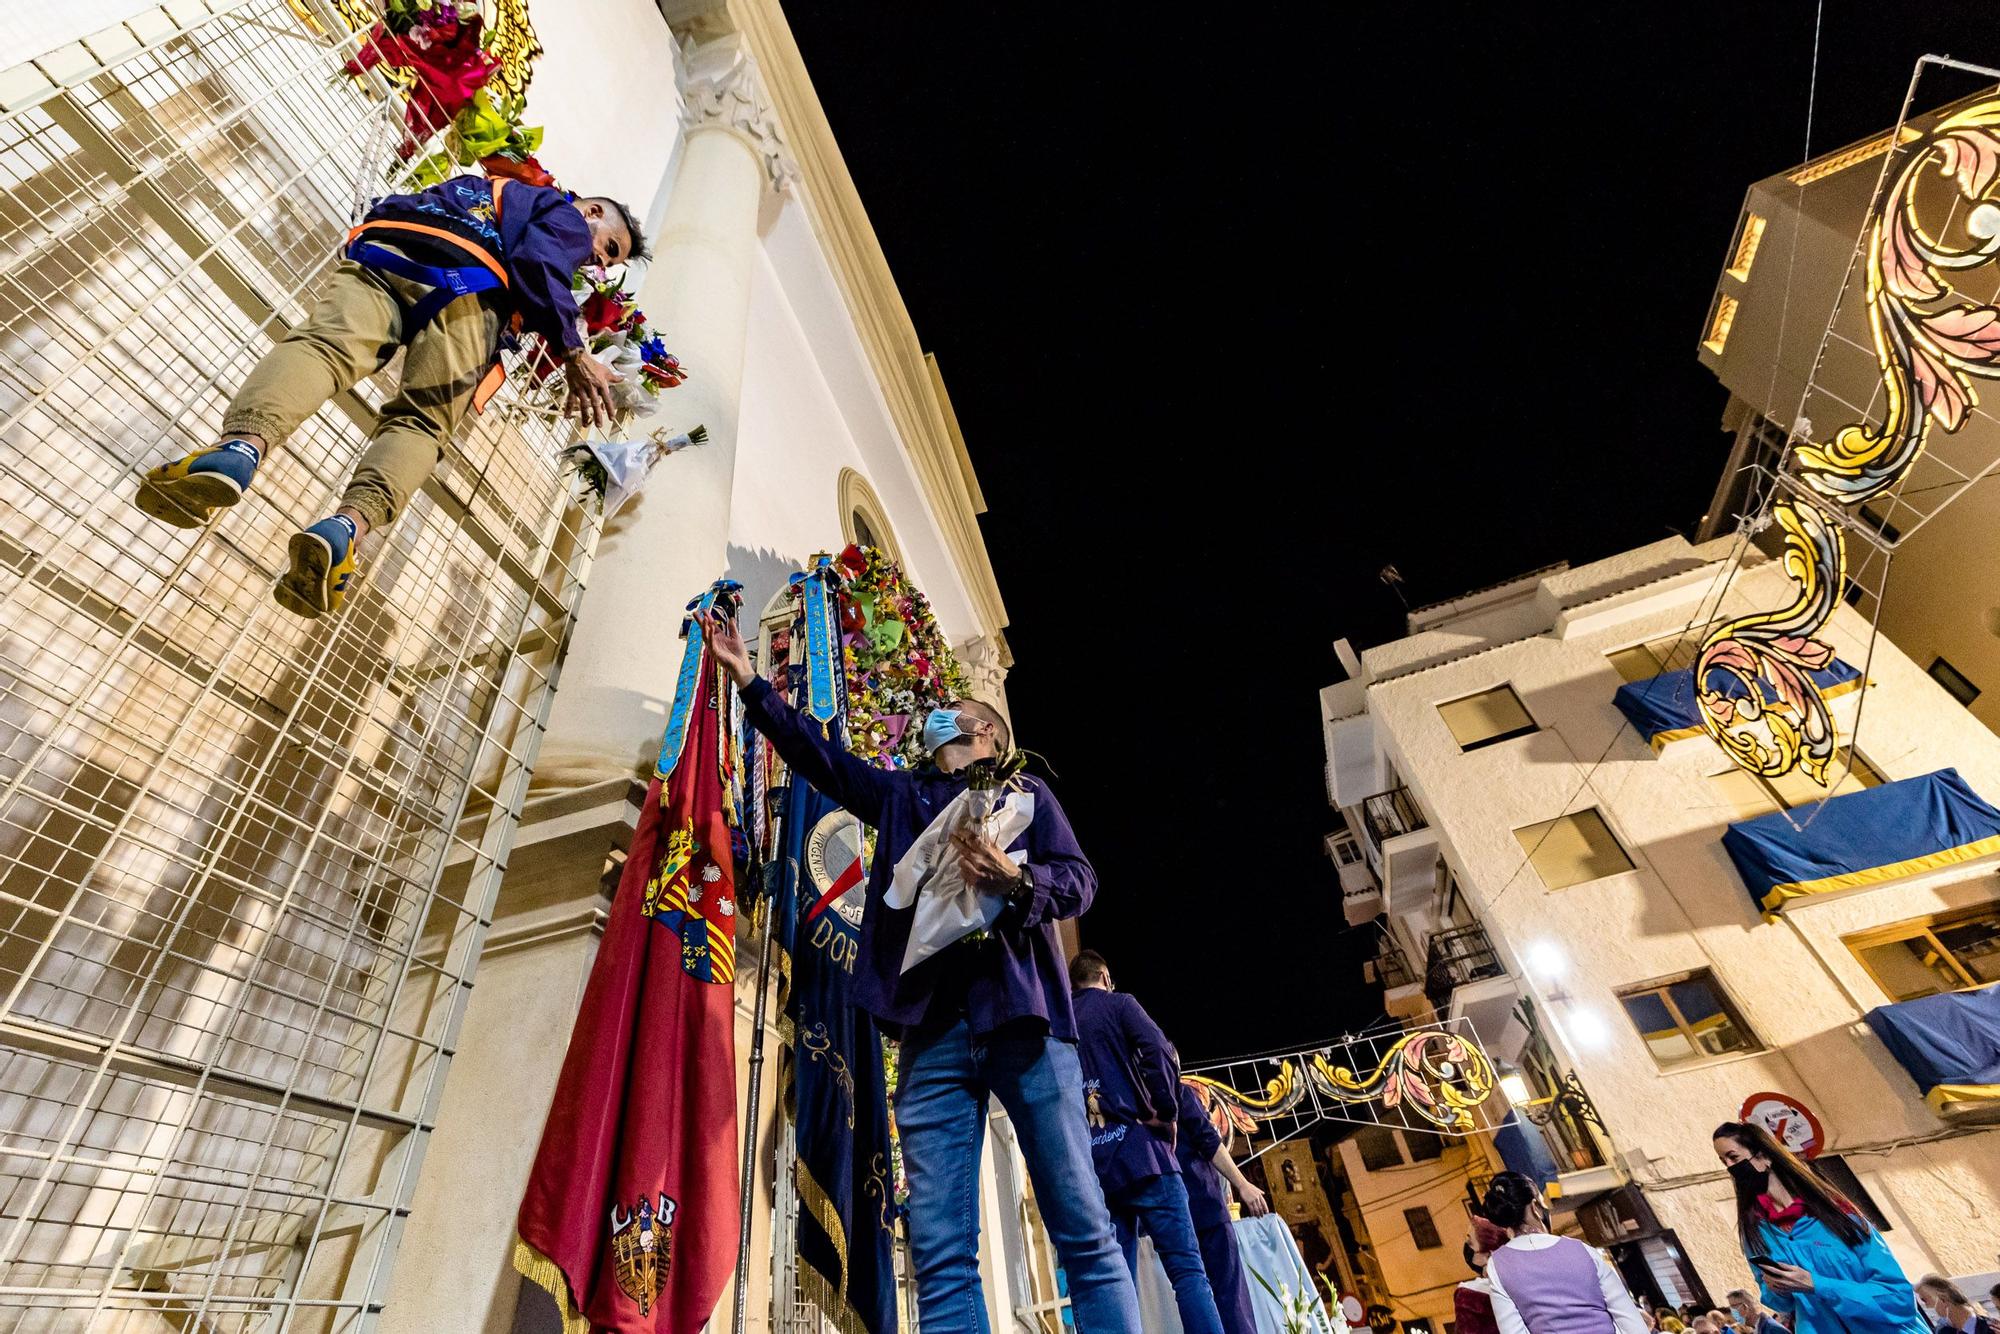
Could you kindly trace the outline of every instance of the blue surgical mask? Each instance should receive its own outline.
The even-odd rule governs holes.
[[[961,711],[954,709],[935,709],[927,716],[923,729],[923,740],[926,750],[933,753],[952,741],[971,735],[961,725]]]

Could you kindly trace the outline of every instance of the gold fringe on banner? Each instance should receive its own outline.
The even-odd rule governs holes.
[[[516,1234],[513,1252],[513,1267],[525,1278],[550,1294],[556,1304],[562,1318],[564,1334],[590,1334],[590,1321],[578,1310],[572,1299],[566,1277],[559,1265]]]
[[[842,1295],[835,1292],[822,1275],[802,1265],[795,1270],[796,1284],[801,1295],[816,1308],[824,1320],[843,1334],[872,1334]]]

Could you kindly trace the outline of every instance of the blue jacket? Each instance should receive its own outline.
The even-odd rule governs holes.
[[[862,760],[806,722],[760,678],[741,691],[747,717],[772,743],[786,762],[816,788],[877,832],[851,992],[852,1000],[897,1035],[908,1027],[945,1027],[963,1011],[976,1038],[1015,1021],[1029,1021],[1059,1040],[1076,1042],[1077,1030],[1065,963],[1054,921],[1079,916],[1093,900],[1097,880],[1053,794],[1037,778],[1023,777],[1035,797],[1033,820],[1021,841],[1035,889],[1023,909],[1004,911],[985,942],[952,945],[903,974],[901,967],[915,908],[892,909],[883,900],[897,861],[965,786],[965,778],[928,767],[914,772],[885,770]]]
[[[579,315],[571,286],[574,275],[592,256],[589,226],[564,192],[510,180],[495,225],[491,182],[483,176],[457,176],[414,194],[386,196],[375,203],[367,217],[422,223],[460,236],[493,254],[508,274],[508,305],[521,316],[524,331],[541,335],[556,353],[582,345]],[[461,264],[465,261],[454,253],[426,253],[424,242],[399,233],[389,242],[425,263]]]
[[[1178,1079],[1166,1038],[1134,997],[1093,987],[1079,990],[1074,999],[1086,1103],[1091,1113],[1092,1164],[1106,1193],[1114,1193],[1135,1182],[1179,1171],[1174,1149]]]
[[[1860,1246],[1850,1247],[1818,1220],[1807,1215],[1794,1222],[1789,1232],[1766,1221],[1761,1231],[1762,1254],[1780,1263],[1794,1265],[1814,1275],[1814,1291],[1803,1293],[1779,1293],[1769,1288],[1761,1271],[1753,1265],[1765,1304],[1780,1314],[1794,1316],[1794,1334],[1933,1334],[1917,1308],[1913,1288],[1883,1240],[1872,1228]]]

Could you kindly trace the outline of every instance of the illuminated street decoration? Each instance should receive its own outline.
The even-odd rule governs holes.
[[[1211,1092],[1228,1110],[1257,1123],[1294,1122],[1287,1133],[1273,1133],[1277,1140],[1293,1137],[1314,1122],[1331,1117],[1374,1124],[1408,1125],[1414,1116],[1445,1133],[1466,1134],[1481,1128],[1473,1113],[1490,1099],[1497,1083],[1493,1064],[1472,1033],[1448,1026],[1432,1026],[1408,1031],[1396,1030],[1282,1058],[1229,1062],[1185,1075],[1185,1080]],[[1242,1077],[1260,1064],[1276,1071],[1259,1085]],[[1355,1047],[1368,1052],[1368,1059],[1355,1061],[1350,1054]]]
[[[1429,1029],[1412,1032],[1396,1043],[1365,1079],[1348,1068],[1332,1066],[1323,1056],[1314,1055],[1311,1068],[1315,1083],[1335,1099],[1348,1104],[1378,1101],[1385,1111],[1401,1107],[1443,1129],[1464,1133],[1476,1128],[1470,1111],[1486,1101],[1495,1086],[1495,1070],[1482,1048],[1472,1039],[1441,1030]]]
[[[1944,120],[1919,141],[1874,211],[1865,261],[1867,311],[1887,406],[1879,429],[1860,422],[1846,426],[1827,445],[1800,439],[1787,454],[1772,517],[1784,536],[1783,566],[1797,589],[1790,606],[1728,620],[1705,638],[1695,672],[1703,726],[1739,767],[1770,778],[1801,768],[1824,786],[1837,741],[1824,696],[1809,674],[1830,666],[1834,649],[1816,636],[1831,618],[1846,585],[1847,557],[1840,515],[1882,495],[1904,481],[1922,454],[1932,427],[1956,433],[1977,401],[1973,380],[2000,378],[2000,308],[1963,295],[1951,279],[2000,257],[2000,205],[1989,198],[2000,175],[2000,99],[1985,100]],[[1955,187],[1949,213],[1971,204],[1962,225],[1969,244],[1959,249],[1927,230],[1918,213],[1919,180],[1932,168]]]

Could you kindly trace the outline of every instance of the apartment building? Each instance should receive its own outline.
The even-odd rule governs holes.
[[[1829,686],[1841,747],[1832,799],[1800,775],[1766,782],[1735,768],[1697,726],[1687,670],[1703,627],[1718,617],[1784,604],[1788,581],[1755,547],[1725,538],[1698,545],[1674,538],[1574,569],[1557,566],[1411,614],[1407,638],[1344,657],[1351,678],[1321,692],[1329,793],[1343,826],[1330,838],[1352,921],[1378,913],[1383,942],[1377,965],[1392,1014],[1467,1018],[1498,1065],[1509,1113],[1494,1146],[1507,1166],[1541,1177],[1564,1224],[1608,1250],[1642,1300],[1710,1300],[1750,1279],[1734,1236],[1730,1185],[1709,1147],[1713,1127],[1754,1110],[1779,1127],[1876,1218],[1908,1271],[1981,1276],[1994,1262],[1988,1219],[2000,1203],[2000,1138],[1988,1125],[1978,1071],[1941,1072],[1912,1058],[1900,1034],[1924,1030],[2000,976],[2000,815],[1979,794],[2000,795],[2000,744],[1916,661],[1871,635],[1864,616],[1843,606],[1827,631],[1843,663],[1869,664]],[[1823,864],[1826,876],[1777,886],[1746,847],[1775,845]],[[1870,865],[1871,830],[1938,845]],[[1909,813],[1928,807],[1956,812],[1936,830]]]

